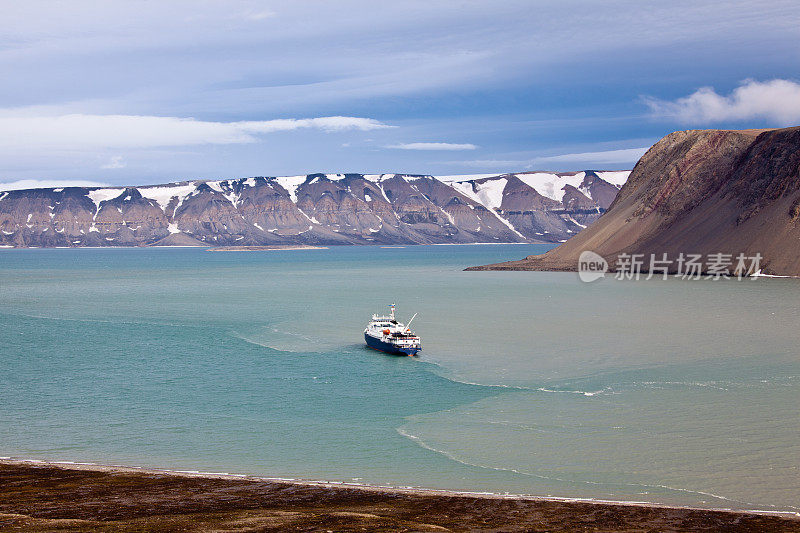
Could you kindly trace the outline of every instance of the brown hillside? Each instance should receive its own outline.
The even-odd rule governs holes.
[[[764,273],[783,275],[800,275],[800,127],[782,129],[729,131],[719,130],[697,130],[674,132],[656,143],[638,162],[626,183],[606,213],[594,224],[562,245],[542,255],[528,257],[523,260],[472,268],[478,270],[575,270],[581,251],[590,250],[603,256],[614,267],[618,254],[668,254],[668,258],[677,258],[680,253],[704,254],[725,253],[763,256],[761,266]]]

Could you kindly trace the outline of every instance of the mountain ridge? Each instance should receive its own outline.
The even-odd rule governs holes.
[[[494,242],[557,242],[565,240],[599,217],[627,177],[628,171],[588,171],[565,173],[528,173],[441,177],[405,174],[311,174],[294,176],[241,178],[230,180],[196,180],[144,186],[96,187],[69,187],[13,190],[0,192],[0,246],[11,247],[149,246],[153,245],[250,246],[281,244],[422,244]]]

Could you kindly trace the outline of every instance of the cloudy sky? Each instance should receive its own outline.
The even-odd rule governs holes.
[[[0,31],[0,183],[79,180],[111,184],[141,184],[188,179],[337,172],[460,174],[542,169],[562,170],[630,168],[645,149],[669,131],[692,128],[743,128],[800,125],[800,3],[789,1],[557,2],[486,0],[377,2],[354,0],[238,1],[224,0],[96,2],[30,0],[4,3]]]

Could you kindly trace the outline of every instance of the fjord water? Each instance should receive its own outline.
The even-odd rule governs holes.
[[[576,274],[527,272],[462,272],[463,267],[522,257],[548,248],[535,245],[472,246],[346,247],[318,250],[210,253],[201,249],[140,249],[4,250],[0,255],[0,455],[364,483],[750,509],[800,510],[800,381],[799,280],[710,281],[660,280],[580,282]],[[420,313],[413,325],[422,338],[424,351],[418,359],[385,356],[364,348],[362,333],[367,318],[395,301],[402,316]]]

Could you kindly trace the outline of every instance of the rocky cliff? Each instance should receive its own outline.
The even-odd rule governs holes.
[[[524,260],[485,266],[477,269],[528,270],[576,270],[580,253],[589,249],[604,257],[614,269],[621,254],[642,254],[645,260],[642,271],[648,271],[650,254],[675,260],[682,254],[699,254],[705,258],[714,254],[750,257],[761,256],[760,267],[763,273],[779,275],[800,275],[800,128],[730,131],[716,130],[676,131],[656,143],[639,161],[606,213],[589,229],[544,255],[530,256]],[[679,262],[669,265],[669,272],[679,272]]]
[[[415,244],[497,242],[562,242],[599,217],[616,195],[629,172],[584,172],[572,173],[527,173],[492,176],[461,176],[442,178],[406,175],[318,174],[288,177],[266,177],[213,181],[202,180],[151,186],[99,188],[77,187],[0,191],[0,245],[18,247],[184,245],[210,246],[292,244]]]

